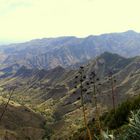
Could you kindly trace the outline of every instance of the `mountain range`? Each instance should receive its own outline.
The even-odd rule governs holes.
[[[112,84],[110,81],[110,74],[113,77],[115,106],[117,106],[128,99],[139,95],[140,91],[140,55],[140,34],[131,30],[123,33],[113,33],[96,36],[90,36],[83,38],[79,38],[72,36],[67,37],[49,38],[38,39],[27,42],[0,46],[0,112],[3,112],[4,106],[5,106],[10,93],[10,89],[15,89],[2,120],[0,118],[0,139],[5,140],[5,139],[12,140],[28,140],[26,139],[35,140],[47,140],[45,139],[58,140],[73,139],[73,136],[79,131],[84,128],[80,89],[80,82],[76,78],[79,74],[80,65],[83,67],[84,80],[81,82],[84,87],[84,93],[83,97],[86,110],[87,120],[89,124],[95,120],[96,112],[96,108],[93,82],[90,77],[92,73],[96,73],[97,95],[96,94],[97,106],[100,111],[100,115],[107,112],[113,108],[112,101]]]
[[[13,44],[0,46],[0,64],[1,68],[6,68],[4,67],[15,65],[19,66],[19,67],[23,65],[29,68],[50,69],[54,68],[58,66],[61,66],[65,68],[69,67],[73,67],[77,66],[78,63],[83,64],[87,62],[88,60],[93,59],[97,56],[98,56],[104,52],[107,52],[116,53],[122,56],[127,57],[132,57],[136,56],[140,54],[140,33],[134,32],[136,31],[129,30],[129,31],[121,33],[116,33],[104,34],[97,36],[93,35],[83,38],[79,38],[72,36],[67,37],[49,38],[38,39],[29,41],[29,42]]]

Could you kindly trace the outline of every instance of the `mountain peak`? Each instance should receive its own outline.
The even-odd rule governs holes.
[[[14,76],[20,76],[18,75],[25,77],[31,76],[31,75],[33,71],[32,69],[28,69],[27,67],[23,65],[22,67],[21,65],[21,67],[16,73]]]
[[[62,72],[60,71],[65,71],[65,69],[61,66],[60,65],[51,70],[53,71],[57,71]]]
[[[123,57],[115,53],[105,52],[101,54],[100,57],[103,58],[107,58],[116,57],[121,58]]]
[[[128,34],[133,34],[131,35],[136,34],[137,34],[137,32],[133,30],[129,30],[123,33]]]

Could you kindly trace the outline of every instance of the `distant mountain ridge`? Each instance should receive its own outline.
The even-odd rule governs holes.
[[[129,57],[131,57],[136,56],[140,54],[140,33],[135,32],[131,30],[129,30],[129,31],[121,33],[117,33],[103,34],[98,36],[94,36],[92,35],[85,38],[79,38],[72,36],[68,37],[48,38],[38,39],[23,43],[13,44],[8,45],[4,46],[0,46],[0,56],[1,60],[0,61],[1,67],[11,66],[12,65],[16,63],[17,64],[26,66],[30,68],[41,68],[50,69],[54,68],[58,66],[67,67],[80,63],[84,63],[88,61],[90,59],[92,59],[107,51],[107,52],[116,53],[122,56]]]

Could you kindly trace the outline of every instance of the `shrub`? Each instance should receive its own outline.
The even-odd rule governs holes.
[[[140,108],[140,96],[136,97],[132,98],[134,99],[128,100],[119,105],[117,109],[115,110],[117,111],[112,110],[108,113],[105,114],[102,118],[104,122],[104,124],[108,127],[110,128],[108,129],[114,129],[118,128],[123,125],[128,123],[129,122],[128,119],[129,116],[131,111],[136,110]]]
[[[140,140],[140,111],[139,109],[136,113],[132,112],[132,116],[129,120],[130,122],[129,123],[129,127],[126,131],[124,138],[126,140]]]
[[[43,138],[43,140],[50,140],[53,133],[53,131],[49,126],[47,123],[44,125],[45,134]]]

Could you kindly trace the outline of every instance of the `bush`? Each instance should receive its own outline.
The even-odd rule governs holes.
[[[117,111],[112,110],[108,113],[107,113],[102,117],[103,119],[104,124],[108,127],[110,128],[108,129],[114,129],[118,128],[123,125],[128,123],[129,122],[128,119],[129,116],[131,111],[136,110],[140,108],[140,96],[139,96],[137,97],[136,97],[130,100],[128,100],[124,102],[120,105],[118,107],[116,110]]]
[[[140,110],[139,110],[135,113],[132,112],[132,117],[128,120],[130,120],[129,127],[126,131],[124,138],[126,140],[140,140]]]
[[[121,126],[126,123],[128,123],[128,119],[127,119],[131,109],[131,103],[130,101],[126,101],[120,105],[116,110],[117,111],[111,110],[108,114],[108,116],[107,114],[104,120],[105,125],[109,127],[111,129],[115,129]]]
[[[49,126],[47,123],[44,125],[45,132],[45,136],[44,134],[43,140],[50,140],[53,133],[53,131]]]

